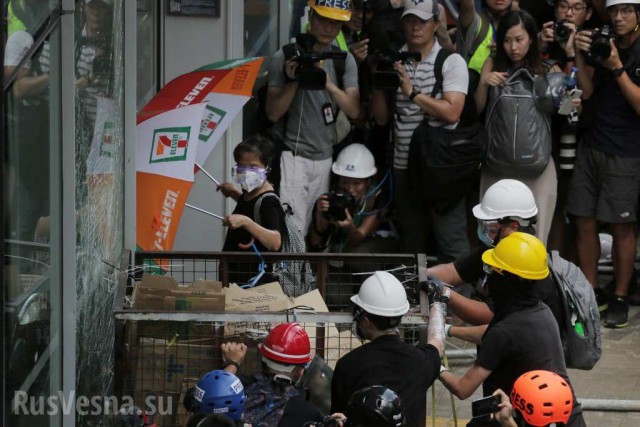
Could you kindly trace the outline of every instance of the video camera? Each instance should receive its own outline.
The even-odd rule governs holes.
[[[372,55],[371,60],[373,67],[372,80],[371,84],[374,89],[390,89],[395,90],[399,87],[400,81],[398,74],[393,67],[394,63],[398,61],[404,63],[410,60],[417,62],[421,60],[421,56],[420,52],[416,52],[402,51],[404,52],[384,53],[379,52]]]
[[[316,41],[315,37],[310,34],[299,34],[296,38],[295,44],[286,45],[283,49],[286,60],[295,60],[298,64],[295,76],[300,89],[309,90],[324,90],[326,85],[326,72],[322,69],[316,66],[316,63],[326,59],[334,60],[339,59],[345,60],[347,52],[330,51],[322,52],[321,53],[313,51],[313,47]]]
[[[611,51],[610,40],[614,39],[614,35],[612,29],[607,25],[602,26],[604,27],[593,30],[591,36],[592,41],[590,49],[588,53],[589,58],[599,62],[608,59],[611,55]]]
[[[353,218],[355,210],[355,199],[350,194],[342,192],[331,192],[326,195],[329,203],[329,207],[328,211],[323,212],[323,217],[329,221],[342,221],[346,219],[345,208]]]
[[[559,43],[566,43],[571,35],[571,29],[565,25],[566,20],[561,20],[554,23],[553,26],[554,40]]]

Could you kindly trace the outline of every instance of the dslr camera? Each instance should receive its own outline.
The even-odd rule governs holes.
[[[396,71],[393,67],[394,63],[399,61],[404,63],[410,60],[416,61],[416,62],[421,60],[421,56],[420,52],[414,52],[404,51],[402,52],[384,53],[378,52],[371,56],[371,62],[374,70],[372,74],[371,84],[374,89],[389,89],[396,90],[400,84],[400,80]]]
[[[591,36],[592,41],[590,49],[588,53],[589,58],[599,62],[608,59],[611,55],[611,51],[610,40],[615,39],[612,29],[607,25],[602,26],[604,27],[593,30]]]
[[[312,50],[316,40],[312,34],[299,34],[296,38],[295,44],[290,44],[283,47],[285,59],[298,61],[295,77],[300,88],[306,90],[324,90],[326,83],[326,72],[315,65],[319,62],[326,59],[334,60],[339,59],[345,60],[347,52],[329,51],[320,53]]]
[[[329,209],[322,214],[324,218],[329,221],[342,221],[346,219],[345,209],[348,210],[349,214],[353,217],[355,210],[355,199],[350,194],[342,192],[334,192],[336,191],[326,194],[329,205]]]
[[[571,35],[571,29],[564,24],[568,21],[564,20],[557,21],[553,25],[554,40],[558,43],[566,43]]]

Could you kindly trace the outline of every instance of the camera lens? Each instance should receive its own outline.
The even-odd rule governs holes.
[[[570,28],[565,25],[564,26],[565,21],[560,21],[555,23],[553,28],[554,34],[554,39],[559,42],[564,42],[568,40],[570,36],[571,32]]]

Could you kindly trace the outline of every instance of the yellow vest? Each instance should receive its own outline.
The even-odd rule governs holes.
[[[487,34],[485,38],[480,44],[471,57],[468,64],[468,68],[473,70],[481,74],[482,68],[485,62],[491,54],[491,50],[490,46],[493,40],[493,26],[490,25],[488,29]],[[480,32],[481,26],[478,28],[478,32]]]
[[[10,1],[8,8],[8,21],[7,26],[8,34],[6,35],[10,36],[14,33],[18,31],[23,31],[27,29],[25,24],[17,17],[13,11],[13,1]]]

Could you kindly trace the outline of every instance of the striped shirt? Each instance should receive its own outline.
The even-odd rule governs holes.
[[[413,133],[425,116],[424,111],[399,89],[396,94],[396,110],[394,130],[394,168],[402,170],[407,169],[410,141]],[[451,54],[443,64],[443,90],[436,95],[436,99],[441,99],[444,92],[458,92],[467,94],[468,86],[468,76],[467,65],[462,57],[457,54]],[[434,69],[436,57],[441,48],[437,39],[429,55],[420,62],[416,68],[412,62],[408,61],[405,65],[414,89],[422,93],[431,94],[435,83]],[[445,126],[443,122],[434,119],[429,121],[430,125],[436,127]],[[452,130],[458,123],[446,126]],[[404,51],[408,50],[406,45],[400,50]]]

